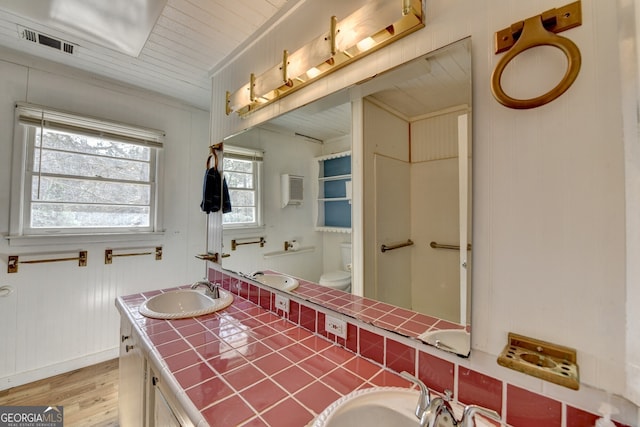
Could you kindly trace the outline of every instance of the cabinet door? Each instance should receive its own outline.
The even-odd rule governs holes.
[[[145,382],[146,362],[139,347],[137,336],[134,334],[132,326],[127,320],[121,319],[121,331],[119,366],[119,419],[120,427],[138,427],[145,426]]]
[[[162,393],[158,387],[154,387],[155,392],[154,405],[154,426],[159,427],[181,427],[181,425],[169,404]]]
[[[194,423],[187,415],[181,406],[172,390],[168,388],[166,383],[155,373],[149,365],[150,390],[148,404],[151,411],[149,415],[149,427],[195,427]]]

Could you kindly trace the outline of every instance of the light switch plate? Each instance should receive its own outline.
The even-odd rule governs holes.
[[[347,337],[347,326],[346,321],[327,315],[325,317],[326,321],[325,322],[325,330],[330,333],[331,333],[341,338],[346,339]]]
[[[290,306],[290,302],[289,298],[287,298],[281,295],[276,294],[275,299],[275,307],[277,310],[281,310],[288,314]]]

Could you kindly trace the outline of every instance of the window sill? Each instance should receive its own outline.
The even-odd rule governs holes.
[[[4,236],[9,242],[9,246],[16,247],[43,246],[50,245],[94,244],[99,243],[134,242],[159,242],[164,236],[164,232],[149,232],[147,233],[120,233],[88,234],[66,235],[38,235]]]

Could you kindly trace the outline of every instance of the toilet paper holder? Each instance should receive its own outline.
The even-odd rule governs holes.
[[[295,240],[290,240],[292,241],[285,241],[284,244],[284,250],[287,251],[295,251],[299,249],[300,247],[299,243]]]

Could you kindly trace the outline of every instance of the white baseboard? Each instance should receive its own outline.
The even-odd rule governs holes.
[[[78,358],[43,367],[33,370],[17,373],[0,378],[0,391],[43,379],[60,374],[89,366],[119,357],[119,347],[115,347],[101,352],[88,355]]]

